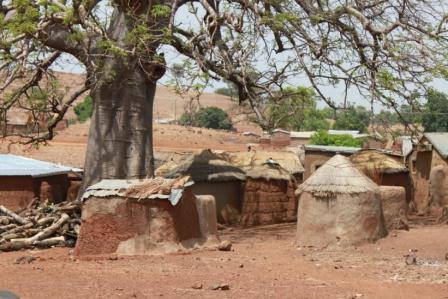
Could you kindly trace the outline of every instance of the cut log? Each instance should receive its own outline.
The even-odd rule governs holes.
[[[34,225],[33,223],[29,222],[27,224],[13,228],[9,229],[6,233],[11,234],[22,232],[22,231],[33,227]],[[4,232],[3,234],[1,234],[3,237]]]
[[[64,246],[65,244],[65,239],[63,236],[59,236],[57,237],[49,238],[44,240],[38,241],[37,241],[32,245],[35,245],[37,247],[45,247],[60,246]]]
[[[6,215],[11,217],[18,223],[23,225],[27,223],[27,221],[23,218],[12,211],[8,209],[2,205],[0,205],[0,212],[1,212]]]
[[[65,213],[61,215],[61,218],[51,225],[39,233],[29,238],[16,239],[12,239],[10,243],[22,243],[26,245],[30,245],[37,241],[43,240],[48,238],[56,233],[56,231],[60,229],[65,223],[69,218],[69,216]]]

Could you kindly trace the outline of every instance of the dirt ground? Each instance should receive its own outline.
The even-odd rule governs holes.
[[[72,250],[59,248],[27,251],[0,254],[0,288],[14,291],[23,298],[383,298],[448,298],[448,261],[444,260],[448,248],[448,226],[415,226],[409,231],[392,231],[387,238],[375,243],[347,249],[323,249],[297,248],[293,246],[295,229],[295,224],[284,224],[245,229],[228,229],[220,232],[221,238],[233,241],[233,251],[227,252],[200,250],[161,256],[131,257],[107,257],[83,259],[79,260],[71,255]],[[414,249],[418,265],[406,266],[404,256]],[[36,260],[28,264],[15,264],[16,259],[23,256],[35,256]],[[209,290],[215,283],[228,283],[231,290]],[[194,285],[202,285],[202,289],[193,289]]]

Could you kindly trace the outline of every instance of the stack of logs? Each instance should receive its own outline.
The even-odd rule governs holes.
[[[26,210],[18,214],[0,205],[0,251],[13,251],[28,248],[44,248],[56,246],[74,246],[76,241],[80,226],[81,204],[78,202],[65,202],[55,205],[41,205],[31,209]]]

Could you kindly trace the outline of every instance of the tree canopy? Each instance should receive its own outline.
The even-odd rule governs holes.
[[[448,132],[448,96],[444,93],[433,90],[431,90],[428,94],[423,116],[422,117],[422,124],[426,132]]]
[[[333,124],[333,128],[339,130],[357,130],[364,133],[367,132],[371,117],[370,113],[366,109],[365,107],[361,106],[350,106],[349,108],[337,114],[335,123]]]

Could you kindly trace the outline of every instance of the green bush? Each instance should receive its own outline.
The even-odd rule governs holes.
[[[217,107],[208,107],[204,108],[200,108],[197,112],[193,114],[189,113],[185,113],[180,117],[179,122],[182,125],[189,125],[199,127],[209,128],[214,129],[223,129],[228,130],[232,128],[232,124],[229,115],[223,110]]]
[[[340,146],[357,147],[361,147],[363,143],[363,139],[359,138],[359,139],[355,138],[352,136],[347,134],[337,135],[332,135],[328,134],[328,132],[323,130],[318,130],[315,134],[311,135],[310,144],[319,145],[327,145]]]
[[[74,110],[79,122],[83,123],[84,122],[92,116],[93,112],[93,102],[91,97],[87,96],[84,100],[76,105],[75,104]]]

